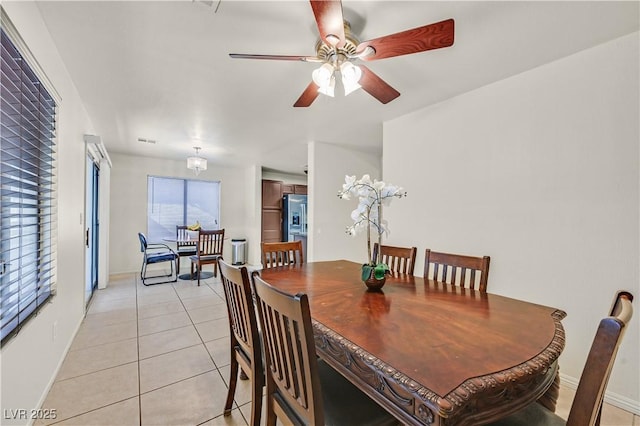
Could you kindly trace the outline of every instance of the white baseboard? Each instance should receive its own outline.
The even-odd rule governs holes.
[[[636,401],[616,393],[609,391],[605,391],[604,401],[607,403],[634,414],[636,415],[640,415],[640,401]],[[579,380],[573,377],[560,373],[561,385],[576,391]]]
[[[38,403],[37,407],[42,408],[45,401],[54,383],[57,376],[74,340],[85,317],[85,315],[82,315],[73,334],[71,338],[67,344],[62,356],[59,361],[57,366]],[[29,426],[33,425],[34,419],[32,418],[28,423]]]

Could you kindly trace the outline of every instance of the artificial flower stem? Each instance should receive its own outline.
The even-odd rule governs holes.
[[[367,243],[368,263],[370,265],[372,265],[371,242],[370,240],[371,228],[370,226],[367,226]],[[370,207],[368,207],[367,210],[367,221],[370,222],[369,218],[370,216]]]
[[[382,263],[381,260],[381,255],[382,247],[381,249],[382,233],[378,231],[378,250],[376,254],[377,255],[376,264],[378,264]],[[382,205],[380,200],[379,200],[377,205],[378,213],[378,221],[381,222],[382,218]]]

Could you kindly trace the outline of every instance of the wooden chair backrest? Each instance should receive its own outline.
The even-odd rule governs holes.
[[[257,371],[262,371],[261,345],[258,330],[258,326],[251,289],[250,279],[246,267],[237,268],[219,259],[221,279],[225,295],[232,338],[232,347],[238,345],[243,352],[244,357],[248,358],[245,363],[249,365],[255,363]]]
[[[567,426],[593,426],[599,424],[604,394],[608,381],[622,338],[633,313],[632,301],[634,297],[629,293],[621,290],[614,300],[610,316],[601,320],[585,364],[567,420]]]
[[[301,241],[294,241],[288,242],[261,243],[262,263],[264,268],[270,268],[280,266],[284,266],[292,264],[302,264],[304,261]]]
[[[324,415],[314,338],[307,294],[290,295],[273,287],[261,279],[256,271],[252,276],[265,356],[265,362],[267,409],[267,419],[275,415],[284,424],[324,425]],[[272,409],[273,413],[268,412]]]
[[[199,257],[203,256],[218,255],[222,256],[223,250],[224,235],[225,229],[217,230],[213,230],[209,231],[201,229],[199,233],[199,240],[197,248],[197,256]]]
[[[424,278],[431,279],[439,282],[451,284],[478,290],[482,292],[486,292],[488,279],[490,260],[490,256],[478,257],[438,252],[427,249],[425,253]]]
[[[195,250],[196,241],[190,242],[184,240],[188,240],[188,230],[186,225],[176,225],[176,244],[178,249],[186,247]]]
[[[415,261],[417,253],[417,247],[399,247],[384,245],[379,246],[377,242],[374,245],[374,259],[377,259],[377,254],[380,249],[381,261],[389,266],[390,270],[401,273],[413,275],[415,266]]]

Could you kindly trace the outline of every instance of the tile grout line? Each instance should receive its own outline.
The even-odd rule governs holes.
[[[184,303],[183,299],[177,291],[173,282],[172,286],[177,295],[179,300],[187,315],[191,324],[194,328],[201,342],[200,344],[204,347],[205,350],[212,362],[215,370],[223,380],[225,384],[224,379],[221,374],[216,363],[211,354],[207,348],[205,343],[192,318]],[[209,285],[205,280],[204,284],[212,291],[217,294]],[[216,418],[217,417],[212,418],[200,423],[201,424],[206,423]],[[207,372],[200,374],[205,374],[209,372]]]
[[[234,394],[234,400],[233,402],[238,412],[248,426],[248,421],[245,417],[243,412],[240,409],[241,405],[237,401]],[[221,295],[213,288],[207,283],[207,285],[217,296],[222,298],[227,309],[227,320],[229,315],[227,303],[226,294]],[[225,379],[215,361],[211,355],[209,354],[217,369],[219,375],[227,386],[227,390],[229,388],[229,384]],[[222,285],[225,286],[222,282],[222,274],[220,280]],[[230,329],[229,332],[231,333],[234,332]],[[240,366],[239,368],[238,375],[240,372]],[[231,337],[229,334],[229,340]],[[228,326],[230,327],[230,322]],[[233,354],[230,356],[234,356]],[[236,391],[237,393],[237,386]]]
[[[139,318],[138,295],[138,284],[137,275],[134,275],[135,296],[136,316],[136,329],[137,351],[137,364],[138,386],[138,402],[139,426],[142,426],[142,418],[141,377],[140,352],[140,341]]]
[[[206,351],[214,365],[215,369],[225,385],[228,389],[229,385],[226,380],[217,364],[208,350],[202,336],[198,330],[190,315],[188,311],[184,305],[182,297],[178,294],[181,303],[185,309],[189,318],[197,332],[200,339]],[[224,297],[220,296],[220,295],[205,279],[204,284],[216,295],[222,298],[226,308],[226,296]],[[234,397],[235,410],[236,409],[247,425],[248,422],[240,409],[240,406]],[[218,417],[214,417],[201,423],[202,424],[206,423]],[[218,277],[211,277],[212,280]],[[227,320],[228,318],[228,312],[227,314]]]

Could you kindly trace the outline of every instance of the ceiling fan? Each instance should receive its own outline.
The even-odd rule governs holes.
[[[401,94],[364,65],[353,65],[358,61],[370,61],[448,47],[454,43],[454,20],[450,19],[385,36],[362,42],[352,33],[348,22],[344,20],[341,0],[310,0],[311,5],[320,34],[320,39],[316,44],[316,56],[230,54],[231,58],[316,62],[323,64],[312,73],[312,81],[295,103],[294,107],[309,107],[320,93],[333,97],[335,84],[335,74],[340,73],[346,96],[360,87],[385,105]]]

